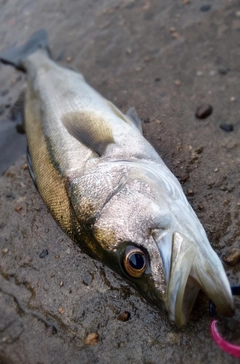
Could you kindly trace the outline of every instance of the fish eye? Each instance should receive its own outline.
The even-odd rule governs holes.
[[[145,252],[139,248],[134,246],[129,246],[125,251],[125,253],[123,259],[123,264],[126,271],[130,276],[137,278],[141,277],[145,271],[147,266],[147,261]]]

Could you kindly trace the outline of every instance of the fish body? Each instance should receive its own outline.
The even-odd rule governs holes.
[[[60,66],[51,60],[46,49],[46,36],[43,30],[36,33],[24,47],[1,53],[0,58],[4,63],[10,63],[26,72],[28,81],[25,97],[24,120],[29,150],[29,166],[39,192],[48,208],[64,232],[68,235],[86,252],[94,258],[99,259],[136,287],[147,301],[166,312],[171,320],[175,321],[179,327],[186,324],[200,288],[211,298],[221,313],[228,315],[233,313],[234,307],[230,287],[222,265],[216,253],[212,249],[202,225],[188,202],[178,181],[142,134],[141,123],[133,108],[125,115],[90,86],[86,82],[81,74]]]

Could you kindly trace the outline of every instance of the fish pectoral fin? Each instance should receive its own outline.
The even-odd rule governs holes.
[[[141,133],[142,135],[142,124],[140,119],[137,114],[135,107],[130,107],[126,114],[126,115],[131,121],[138,129]]]
[[[69,133],[80,142],[95,152],[100,156],[103,155],[108,145],[114,142],[112,131],[110,124],[100,115],[95,112],[71,112],[64,115],[62,119],[62,123],[66,128]]]

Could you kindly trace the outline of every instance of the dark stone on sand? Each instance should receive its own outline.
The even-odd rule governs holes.
[[[85,272],[84,275],[82,282],[85,286],[90,286],[90,284],[91,284],[93,280],[93,276],[88,272]]]
[[[211,9],[211,5],[207,4],[205,5],[204,5],[200,7],[200,11],[205,12],[209,11]]]
[[[226,124],[222,123],[224,124],[220,124],[220,128],[225,131],[228,132],[234,131],[233,130],[233,125],[231,124]]]
[[[21,124],[17,124],[16,127],[16,131],[20,134],[25,134],[25,130],[23,125]]]
[[[48,250],[46,249],[42,251],[39,256],[41,258],[45,258],[48,254]]]
[[[228,73],[229,69],[227,67],[221,66],[220,66],[218,70],[218,73],[222,75],[226,75]]]
[[[213,111],[213,109],[211,105],[209,104],[204,104],[200,105],[197,109],[195,114],[196,118],[200,119],[204,119],[211,115]]]
[[[117,319],[120,321],[124,322],[128,321],[130,317],[130,313],[127,311],[123,311],[125,312],[120,313]]]
[[[145,124],[146,123],[150,123],[150,118],[148,117],[143,120]]]
[[[10,192],[6,194],[6,198],[15,198],[14,194],[11,192]]]

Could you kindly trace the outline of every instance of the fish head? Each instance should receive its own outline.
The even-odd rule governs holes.
[[[147,164],[141,165],[122,161],[120,167],[115,163],[97,168],[80,178],[75,179],[70,187],[70,198],[76,214],[84,226],[89,226],[90,236],[88,244],[95,256],[132,284],[148,302],[167,313],[170,319],[180,327],[186,324],[199,291],[202,290],[215,304],[219,312],[226,315],[232,315],[234,308],[233,301],[229,284],[221,262],[216,253],[212,249],[202,225],[188,202],[178,181],[164,164],[159,169],[156,165],[152,167]]]
[[[158,185],[154,182],[154,178],[142,180],[134,179],[117,192],[104,206],[95,223],[93,229],[95,238],[104,250],[108,252],[105,263],[133,284],[145,299],[154,306],[166,312],[171,320],[175,322],[178,327],[184,326],[187,322],[198,294],[201,289],[215,304],[220,314],[231,316],[235,310],[229,283],[220,260],[211,247],[204,230],[196,215],[187,201],[178,182],[175,177],[170,175],[168,181],[172,179],[173,184],[170,190],[163,185],[159,185],[159,178],[156,178]],[[155,193],[161,189],[162,193]]]

